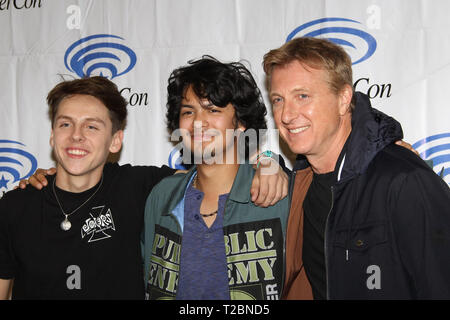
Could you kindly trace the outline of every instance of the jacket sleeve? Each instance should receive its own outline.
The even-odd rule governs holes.
[[[8,198],[8,195],[6,195],[0,199],[0,279],[14,279],[17,269],[16,260],[15,262],[12,246],[11,231],[11,226],[10,222],[8,218],[10,213],[9,211],[14,209],[15,207]]]
[[[418,299],[450,299],[450,190],[446,183],[431,171],[418,169],[407,175],[401,183],[396,203],[393,204],[394,209],[392,218],[394,231],[403,265],[411,280],[411,285]]]
[[[144,263],[144,283],[146,289],[149,277],[151,252],[153,244],[153,240],[155,231],[155,212],[157,212],[158,192],[157,187],[148,195],[145,207],[144,222],[144,226],[143,231],[141,237],[141,245],[142,255]]]

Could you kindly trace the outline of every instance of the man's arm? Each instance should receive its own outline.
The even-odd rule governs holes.
[[[11,295],[12,284],[13,280],[11,279],[0,279],[0,300],[6,300],[10,299]]]
[[[396,199],[396,205],[392,212],[393,226],[402,263],[406,271],[411,277],[411,282],[417,299],[450,299],[450,190],[444,181],[431,171],[418,169],[405,177],[399,187],[399,192],[393,195]]]
[[[258,168],[254,177],[251,189],[252,200],[257,206],[266,207],[273,205],[285,197],[288,192],[288,177],[279,164],[273,161],[269,161]],[[153,177],[154,183],[144,183],[144,186],[150,190],[143,190],[146,197],[150,191],[152,186],[158,182],[164,177],[172,173],[157,167],[135,166],[136,170],[140,170],[143,174],[137,174],[143,179],[147,179],[144,177]],[[44,169],[39,169],[27,180],[21,180],[19,186],[22,190],[29,184],[38,189],[41,189],[48,184],[46,177],[46,175],[52,175],[56,173],[56,168]],[[187,171],[179,170],[174,173],[188,172]]]
[[[252,184],[251,191],[252,201],[258,206],[263,207],[267,207],[275,204],[288,195],[289,176],[285,173],[290,171],[284,164],[283,156],[273,153],[275,160],[270,157],[262,158],[261,162],[256,171]],[[402,140],[400,140],[395,143],[417,154],[419,153],[408,143]]]
[[[9,200],[10,196],[7,192],[0,200],[0,300],[10,299],[11,295],[11,291],[13,284],[13,279],[15,276],[16,265],[13,257],[11,241],[11,224],[8,218],[8,214],[13,208],[17,208],[17,203],[13,203]]]
[[[251,198],[255,205],[262,207],[272,206],[287,196],[288,192],[289,178],[286,172],[290,172],[290,170],[286,168],[283,157],[270,151],[265,151],[259,155],[256,159],[251,160],[256,171],[252,182],[251,191]]]

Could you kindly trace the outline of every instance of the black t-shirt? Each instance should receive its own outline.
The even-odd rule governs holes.
[[[332,196],[331,187],[336,184],[339,168],[344,159],[348,144],[351,134],[347,139],[339,156],[334,171],[323,174],[313,174],[313,178],[304,200],[303,207],[304,211],[303,248],[302,258],[307,276],[312,288],[314,299],[321,300],[326,299],[326,269],[325,262],[324,241],[326,222],[332,206]]]
[[[303,204],[304,214],[304,227],[303,231],[304,243],[306,243],[303,248],[303,261],[306,273],[310,282],[313,292],[314,299],[322,300],[326,299],[326,275],[324,249],[324,239],[326,220],[331,208],[331,186],[335,183],[336,179],[335,171],[324,174],[313,174],[313,179],[309,188]]]
[[[152,188],[163,178],[175,172],[164,165],[163,168],[112,164],[106,164],[103,173],[103,182],[95,196],[68,218],[72,225],[70,230],[64,232],[59,225],[65,218],[56,201],[52,186],[54,177],[48,177],[49,186],[40,191],[30,187],[9,192],[0,200],[0,278],[7,279],[14,278],[13,299],[144,299],[143,271],[140,244],[140,240],[143,223],[143,216],[146,199]],[[55,188],[61,204],[66,213],[72,212],[94,193],[99,184],[89,190],[76,194]]]

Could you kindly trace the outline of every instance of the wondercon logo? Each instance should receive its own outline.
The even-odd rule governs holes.
[[[37,160],[32,154],[24,150],[25,145],[17,141],[7,140],[0,140],[0,191],[4,189],[8,190],[15,183],[32,175],[37,170]]]
[[[443,133],[430,136],[418,141],[411,146],[418,151],[422,159],[426,160],[437,174],[440,175],[450,186],[450,132],[448,133]]]
[[[69,71],[77,74],[80,78],[94,76],[102,76],[111,79],[122,75],[130,71],[135,66],[137,59],[136,55],[133,50],[121,43],[125,40],[119,36],[104,34],[98,34],[89,36],[81,39],[73,43],[65,52],[64,61],[66,67]]]
[[[287,42],[297,36],[300,37],[312,37],[323,38],[343,47],[351,58],[353,65],[363,62],[372,56],[376,50],[377,46],[377,43],[374,37],[360,28],[363,25],[359,22],[354,20],[343,18],[332,17],[314,20],[301,25],[292,31],[287,37],[286,42]]]

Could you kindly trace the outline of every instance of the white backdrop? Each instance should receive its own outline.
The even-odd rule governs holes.
[[[165,124],[166,85],[170,71],[206,53],[224,61],[246,60],[260,87],[270,110],[264,84],[265,79],[261,64],[264,53],[283,44],[288,38],[307,35],[331,38],[343,45],[352,58],[356,89],[369,94],[375,107],[394,117],[402,123],[406,140],[415,146],[424,158],[433,160],[434,169],[437,173],[444,169],[445,181],[450,184],[450,109],[445,95],[450,91],[450,21],[447,16],[450,11],[450,2],[446,0],[324,0],[320,1],[302,0],[65,0],[0,0],[0,193],[10,189],[37,167],[53,167],[49,145],[50,127],[45,99],[49,90],[62,79],[73,79],[89,74],[106,76],[116,83],[129,103],[129,116],[120,163],[163,165],[175,163],[176,155],[169,162],[169,156],[173,148]],[[278,140],[273,138],[267,146],[280,153]],[[269,110],[268,123],[273,129],[273,122]]]

